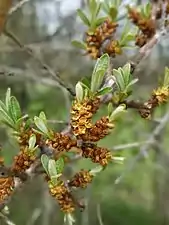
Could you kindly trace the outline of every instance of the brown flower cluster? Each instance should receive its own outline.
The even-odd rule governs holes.
[[[99,27],[98,26],[94,32],[95,33],[87,32],[86,33],[86,39],[85,41],[87,45],[87,53],[94,59],[96,59],[100,57],[101,55],[101,49],[104,42],[109,39],[108,44],[106,44],[105,50],[103,51],[108,53],[108,52],[113,56],[115,56],[115,54],[121,54],[121,50],[120,47],[116,41],[111,41],[112,37],[116,31],[116,29],[118,25],[116,22],[112,22],[108,17]]]
[[[139,28],[139,32],[136,36],[136,40],[135,44],[140,47],[144,46],[154,35],[156,31],[156,25],[154,20],[152,19],[151,18],[151,14],[149,18],[146,18],[135,8],[128,7],[128,9],[129,19]]]
[[[114,128],[114,125],[109,123],[109,119],[106,117],[102,117],[101,119],[96,122],[94,126],[93,126],[89,129],[87,129],[85,134],[81,135],[81,139],[84,141],[87,141],[96,142],[102,139],[109,134],[110,130],[110,129]]]
[[[167,87],[161,87],[153,91],[152,97],[155,98],[159,105],[160,104],[161,104],[167,101],[168,101],[169,95],[169,88]]]
[[[21,126],[20,130],[20,134],[18,140],[17,140],[19,144],[20,148],[19,154],[14,157],[14,162],[12,168],[11,168],[14,173],[18,174],[24,172],[35,162],[36,158],[35,152],[30,151],[30,149],[28,149],[29,143],[29,139],[33,133],[34,134],[36,135],[36,145],[39,144],[40,144],[41,138],[41,134],[35,132],[31,127],[27,129],[25,129],[25,124],[24,122]]]
[[[86,158],[90,158],[94,163],[98,163],[102,166],[106,166],[113,158],[111,153],[108,149],[96,146],[97,145],[94,145],[90,147],[91,146],[84,146],[86,145],[82,146],[82,156]]]
[[[52,196],[57,200],[59,205],[61,209],[64,213],[72,213],[75,209],[75,205],[71,194],[69,190],[64,184],[63,182],[57,185],[53,185],[50,181],[49,183],[49,189],[51,196]]]
[[[22,147],[24,148],[20,148],[20,150],[19,154],[14,157],[14,163],[12,167],[12,171],[15,173],[21,173],[28,169],[31,165],[35,162],[36,158],[35,154],[33,152],[29,152],[31,151],[26,147]]]
[[[158,89],[154,90],[150,99],[145,103],[144,104],[139,110],[139,112],[141,116],[141,117],[146,118],[150,118],[152,114],[154,109],[159,105],[166,102],[167,100],[168,102],[169,96],[169,88],[167,87],[159,87]]]
[[[0,180],[0,204],[4,202],[13,192],[14,188],[14,181],[13,177],[1,177]]]
[[[53,138],[51,139],[47,139],[45,143],[49,148],[53,149],[53,150],[56,154],[61,152],[70,150],[71,148],[76,146],[77,144],[77,143],[76,139],[73,139],[67,135],[64,135],[60,133],[55,133]]]
[[[98,110],[100,103],[100,99],[98,98],[93,99],[95,100],[88,99],[84,99],[84,101],[80,103],[76,100],[74,101],[71,112],[71,127],[74,135],[79,139],[81,139],[81,136],[85,134],[87,130],[91,128],[92,126],[92,121],[91,121],[93,114]]]
[[[90,174],[90,171],[81,170],[80,172],[76,173],[74,177],[70,180],[69,185],[75,187],[77,187],[86,188],[88,184],[92,182],[93,177],[94,176]]]

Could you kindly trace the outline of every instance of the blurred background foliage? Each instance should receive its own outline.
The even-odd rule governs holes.
[[[160,151],[156,148],[148,149],[148,155],[138,160],[129,172],[128,169],[133,162],[133,160],[140,150],[140,146],[120,150],[116,150],[120,156],[126,157],[124,165],[112,164],[96,178],[93,184],[87,190],[80,193],[87,205],[86,209],[83,213],[77,212],[77,220],[76,224],[83,225],[94,225],[98,224],[103,225],[142,225],[169,224],[169,175],[168,171],[169,159],[168,150],[169,142],[168,138],[169,130],[169,126],[167,126],[164,132],[159,136]],[[85,76],[90,76],[94,62],[87,57],[83,56],[80,51],[71,46],[71,40],[78,38],[82,38],[85,29],[77,17],[76,12],[76,8],[86,8],[86,1],[80,0],[75,1],[67,0],[31,0],[18,10],[9,18],[7,26],[13,33],[17,35],[26,46],[31,47],[36,54],[55,71],[59,72],[63,80],[67,83],[73,85],[80,79]],[[6,37],[2,35],[0,43],[0,70],[11,71],[13,75],[0,75],[0,99],[4,98],[7,87],[11,87],[13,96],[14,94],[21,104],[22,110],[32,116],[38,115],[41,110],[45,112],[49,120],[67,121],[69,117],[69,113],[70,103],[67,95],[47,73],[42,69],[38,63]],[[44,225],[63,224],[63,217],[53,199],[49,196],[44,183],[41,178],[35,178],[27,184],[13,196],[12,200],[9,205],[10,209],[10,214],[9,216],[16,225]],[[142,100],[147,98],[152,89],[156,86],[165,66],[169,65],[169,41],[164,40],[154,48],[150,56],[140,64],[136,75],[140,79],[134,91],[134,98]],[[113,150],[114,146],[131,143],[139,143],[146,140],[154,128],[155,122],[142,120],[135,111],[129,110],[127,114],[122,117],[111,134],[99,144]],[[10,136],[10,132],[6,128],[0,127],[0,141],[5,157],[6,163],[10,164],[14,155],[18,152],[16,143]],[[89,168],[93,165],[87,160],[81,160],[73,163],[64,171],[69,175],[73,173],[79,168]],[[127,61],[128,55],[124,54],[114,59],[113,64],[115,68],[122,65]],[[156,112],[155,118],[160,118],[166,110],[166,107],[161,107]],[[65,124],[59,123],[55,123],[50,125],[58,130],[62,130]],[[97,118],[106,113],[106,105],[96,116]],[[115,184],[116,179],[122,174],[125,174],[119,183]],[[133,49],[128,54],[132,57]],[[134,1],[128,1],[130,5]],[[140,3],[147,1],[136,1]],[[0,224],[5,223],[0,220]]]

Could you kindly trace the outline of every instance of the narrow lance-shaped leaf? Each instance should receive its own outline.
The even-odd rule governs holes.
[[[84,23],[85,25],[90,26],[90,22],[86,15],[85,15],[81,9],[78,9],[77,12],[78,15]]]
[[[125,88],[125,86],[123,76],[120,72],[120,70],[113,69],[113,73],[116,79],[117,80],[115,80],[119,90],[121,93]]]
[[[91,14],[95,14],[96,12],[97,7],[97,3],[96,0],[89,0],[89,9]]]
[[[9,111],[10,115],[14,122],[16,122],[21,116],[21,109],[19,103],[15,97],[13,96],[11,96],[10,99],[9,107]]]
[[[24,115],[21,117],[16,121],[16,125],[19,126],[23,120],[25,120],[29,118],[29,115],[27,114],[25,115]]]
[[[124,80],[126,87],[129,83],[131,78],[131,74],[130,70],[131,72],[131,67],[130,63],[128,63],[123,66]]]
[[[53,183],[54,182],[55,185],[57,182],[57,176],[58,174],[56,168],[55,160],[51,159],[50,158],[48,165],[48,171],[51,179]]]
[[[127,21],[124,26],[124,28],[121,35],[121,40],[123,40],[123,39],[126,35],[126,33],[127,35],[130,29],[131,29],[130,26],[129,22]]]
[[[116,119],[118,118],[116,117],[119,117],[122,113],[126,112],[126,105],[124,104],[122,104],[118,106],[112,113],[109,118],[110,122]]]
[[[45,114],[42,110],[39,115],[39,118],[42,119],[46,126],[47,122],[47,119]]]
[[[95,16],[96,18],[99,14],[102,4],[100,1],[98,4],[97,2],[96,13],[95,11]]]
[[[41,157],[41,161],[42,165],[48,176],[50,176],[48,170],[49,159],[47,155],[43,154]]]
[[[152,4],[148,3],[144,6],[143,10],[144,16],[147,18],[149,18],[151,14],[151,5]]]
[[[84,42],[76,41],[78,40],[74,40],[71,42],[73,46],[81,49],[86,50],[87,47],[85,43]]]
[[[107,15],[109,12],[109,7],[110,7],[108,3],[108,1],[103,1],[102,6],[102,8]]]
[[[9,88],[8,88],[6,94],[5,102],[7,110],[8,112],[9,108],[10,102],[11,93],[11,89]]]
[[[97,19],[96,22],[96,26],[100,26],[106,19],[108,17],[101,17]]]
[[[104,76],[108,68],[109,64],[109,55],[107,54],[105,54],[101,56],[97,61],[95,67],[93,71],[91,82],[91,90],[94,94],[96,92],[102,83],[102,82],[104,78]]]
[[[57,172],[59,174],[63,172],[64,166],[64,160],[61,156],[55,163]]]
[[[14,122],[8,114],[4,111],[0,109],[0,121],[4,123],[10,127],[11,128],[16,129],[15,126]]]
[[[111,102],[109,102],[108,107],[108,115],[110,118],[110,114],[111,115],[113,110],[113,106]]]
[[[42,132],[47,135],[48,135],[48,129],[45,124],[43,120],[36,116],[35,115],[34,120],[35,124],[41,132]]]
[[[129,88],[134,85],[134,84],[138,82],[138,78],[133,79],[126,87],[126,90],[129,91]]]
[[[124,90],[126,86],[126,78],[127,74],[125,73],[124,68],[123,70],[120,66],[120,68],[118,68],[119,73],[120,72],[123,82],[124,86],[122,90],[124,91]]]
[[[129,33],[126,34],[122,37],[124,38],[121,38],[120,42],[120,46],[124,47],[128,45],[128,42],[136,40],[135,39],[135,34]]]
[[[109,9],[109,15],[111,16],[112,20],[115,20],[117,18],[118,12],[117,8],[113,6],[112,5]]]
[[[0,110],[1,110],[7,113],[8,115],[8,111],[5,104],[0,100]]]
[[[101,89],[97,92],[97,96],[102,96],[107,94],[111,92],[112,90],[112,88],[110,87],[106,87]]]
[[[32,134],[29,139],[29,149],[34,149],[35,148],[36,140],[36,136],[33,134]]]

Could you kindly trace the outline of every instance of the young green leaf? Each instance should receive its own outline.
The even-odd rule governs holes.
[[[61,157],[55,162],[57,173],[60,174],[63,172],[64,166],[64,159]]]
[[[96,12],[97,7],[97,3],[96,0],[89,0],[89,9],[91,14],[95,14]]]
[[[113,21],[117,19],[118,11],[116,7],[112,6],[109,8],[109,14],[111,17],[111,18]]]
[[[19,103],[15,97],[13,96],[10,97],[9,108],[9,112],[11,117],[16,124],[16,121],[20,118],[22,114],[21,113],[21,109]]]
[[[7,125],[11,128],[16,129],[15,126],[14,122],[8,114],[4,111],[0,109],[0,121]]]
[[[73,46],[81,49],[86,50],[87,47],[85,43],[84,42],[76,41],[78,40],[74,40],[71,42]]]
[[[103,11],[107,14],[109,14],[109,6],[110,8],[108,1],[103,1],[102,6]]]
[[[114,4],[117,9],[120,5],[121,5],[122,1],[123,0],[114,0]]]
[[[11,90],[12,89],[8,88],[6,94],[5,102],[7,110],[8,112],[9,108],[10,100],[11,94]]]
[[[16,121],[16,124],[19,125],[20,125],[22,121],[28,119],[29,117],[29,115],[27,114],[23,116]]]
[[[50,177],[52,181],[52,183],[53,181],[55,185],[57,182],[58,175],[57,177],[58,173],[57,172],[55,160],[51,159],[50,159],[48,163],[48,170]]]
[[[97,5],[95,13],[95,19],[97,17],[100,11],[102,3],[100,2],[98,3],[97,4]]]
[[[126,92],[128,92],[130,87],[134,85],[134,84],[138,82],[138,78],[136,78],[132,80],[131,81],[126,87]]]
[[[45,114],[42,110],[39,115],[39,118],[42,119],[46,126],[47,122],[47,119]]]
[[[49,132],[47,127],[46,126],[46,125],[42,119],[36,116],[35,115],[34,120],[35,124],[40,131],[47,135],[48,135],[48,131]]]
[[[109,102],[108,107],[108,115],[110,118],[110,114],[111,115],[113,110],[113,106],[111,102]]]
[[[8,115],[8,111],[5,104],[0,100],[0,110],[1,110],[7,113]]]
[[[144,15],[146,18],[149,18],[151,14],[151,4],[149,3],[147,3],[144,7],[143,9]]]
[[[33,149],[32,150],[35,148],[36,140],[36,136],[33,134],[32,134],[29,139],[29,149]]]
[[[126,86],[129,84],[131,77],[131,65],[132,64],[128,63],[123,66],[124,81]]]
[[[101,17],[97,19],[96,22],[96,26],[100,26],[106,19],[108,17]]]
[[[94,94],[96,92],[102,83],[104,76],[108,68],[109,64],[109,55],[107,54],[105,54],[101,56],[97,61],[95,67],[93,71],[91,82],[91,90]]]
[[[80,102],[82,101],[84,96],[84,92],[81,82],[78,82],[76,85],[75,89],[76,91],[76,97],[79,103]]]
[[[109,118],[110,123],[111,122],[115,120],[116,118],[117,120],[117,116],[118,118],[122,113],[126,112],[126,105],[124,104],[122,104],[118,106],[112,113]]]
[[[120,92],[121,92],[125,89],[124,78],[123,80],[123,75],[120,70],[121,69],[115,70],[117,69],[113,69],[113,75],[115,76],[116,80],[115,81]]]
[[[84,23],[85,25],[90,26],[90,22],[86,15],[84,13],[81,9],[78,9],[77,12],[78,15]]]
[[[112,90],[112,88],[110,87],[107,87],[100,89],[97,93],[96,95],[98,96],[102,96],[111,92]]]
[[[47,155],[43,154],[41,157],[41,161],[42,165],[48,176],[50,176],[48,170],[49,159]]]
[[[129,34],[126,34],[122,37],[124,38],[121,38],[120,42],[120,46],[124,47],[125,46],[129,43],[128,42],[136,40],[135,39],[135,34],[127,33]]]
[[[121,40],[123,40],[123,39],[126,35],[127,34],[128,34],[130,29],[130,25],[128,21],[127,21],[124,26],[124,28],[121,35]]]
[[[81,79],[81,83],[84,88],[90,89],[91,81],[91,79],[86,77],[85,77]]]

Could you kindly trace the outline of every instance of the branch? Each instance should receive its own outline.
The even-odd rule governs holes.
[[[10,9],[8,13],[8,16],[10,16],[19,9],[26,3],[30,1],[31,0],[23,0],[19,2],[15,5],[15,6]]]
[[[143,141],[145,142],[138,142],[123,144],[112,147],[112,150],[116,151],[121,150],[123,150],[127,148],[132,148],[139,147],[143,145],[147,144],[147,141]]]
[[[21,43],[21,42],[13,33],[9,31],[5,28],[4,30],[4,34],[12,40],[22,49],[33,58],[40,64],[42,68],[48,72],[51,76],[52,77],[57,81],[60,86],[64,88],[73,96],[75,96],[75,93],[73,89],[64,83],[61,79],[59,75],[59,73],[55,73],[51,68],[35,55],[32,49],[25,47],[25,45]]]
[[[146,155],[147,157],[147,153],[149,149],[152,145],[156,144],[156,137],[160,134],[167,124],[167,123],[169,119],[169,111],[168,109],[166,113],[163,117],[160,122],[156,127],[153,132],[149,137],[147,141],[146,140],[145,145],[142,146],[139,152],[134,159],[133,159],[129,162],[129,166],[125,169],[125,172],[120,175],[115,181],[115,184],[119,184],[128,172],[130,172],[134,167],[138,161],[139,160]]]
[[[156,44],[158,44],[162,37],[167,35],[168,31],[166,29],[162,29],[158,31],[157,31],[155,35],[151,38],[149,42],[142,47],[140,49],[138,55],[137,55],[133,58],[137,58],[136,59],[132,61],[133,60],[129,60],[133,68],[132,67],[132,72],[133,74],[135,70],[138,65],[142,60],[149,56],[153,48]]]

